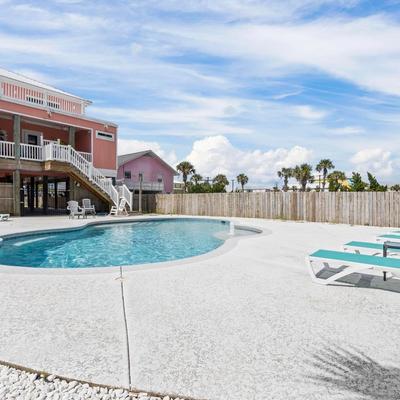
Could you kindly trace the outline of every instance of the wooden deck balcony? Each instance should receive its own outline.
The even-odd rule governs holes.
[[[85,108],[90,102],[59,91],[53,91],[34,85],[32,85],[2,76],[0,76],[0,99],[2,99],[16,103],[22,104],[57,112],[74,115],[81,115],[85,114]]]
[[[164,192],[164,184],[163,182],[155,181],[143,181],[141,185],[142,187],[142,191],[151,192],[160,192],[160,193]],[[139,191],[140,187],[140,183],[136,181],[125,179],[121,179],[123,180],[117,181],[117,183],[119,182],[124,184],[131,190],[135,191]]]
[[[20,159],[22,160],[37,161],[41,162],[46,160],[45,153],[47,147],[56,142],[53,142],[48,140],[44,140],[42,145],[32,145],[24,143],[20,143]],[[15,159],[16,152],[15,149],[16,147],[14,142],[0,141],[0,158],[4,158]],[[84,152],[77,151],[84,159],[90,163],[92,162],[92,153]]]

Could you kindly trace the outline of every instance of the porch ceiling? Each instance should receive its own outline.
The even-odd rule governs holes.
[[[47,127],[61,130],[66,131],[68,131],[69,127],[75,127],[72,125],[70,125],[53,121],[45,121],[34,118],[27,117],[21,115],[21,122],[24,123],[24,122],[33,125]],[[0,119],[12,120],[14,114],[18,115],[18,113],[9,113],[2,111],[0,111]],[[77,127],[79,128],[76,128],[76,132],[81,132],[90,133],[89,129],[81,128]]]

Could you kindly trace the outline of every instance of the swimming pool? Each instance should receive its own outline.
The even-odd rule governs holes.
[[[175,219],[155,220],[93,225],[77,230],[39,233],[4,239],[0,246],[0,264],[12,266],[18,266],[38,268],[83,268],[134,265],[176,260],[203,254],[215,249],[223,244],[229,233],[229,223],[220,220],[190,219],[179,218]]]

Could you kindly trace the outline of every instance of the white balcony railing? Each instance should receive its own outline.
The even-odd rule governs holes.
[[[92,153],[86,152],[82,152],[78,151],[79,154],[89,162],[92,162]]]
[[[14,142],[0,141],[0,157],[5,158],[14,158],[15,156],[15,147]]]
[[[121,184],[117,186],[120,198],[125,198],[129,207],[132,212],[133,208],[133,194],[125,184]]]
[[[22,143],[20,145],[20,158],[24,160],[41,161],[43,160],[43,146],[39,146]]]
[[[92,162],[93,159],[92,154],[93,153],[87,152],[78,151],[79,154],[89,162]],[[43,144],[44,146],[49,144],[52,143],[57,144],[61,144],[57,141],[44,139],[43,142]]]
[[[106,177],[79,153],[70,146],[61,145],[59,144],[51,143],[43,147],[46,148],[44,152],[45,160],[52,160],[69,163],[73,165],[78,170],[90,181],[106,193],[107,193],[115,205],[119,205],[119,193],[112,183],[112,179]]]
[[[39,146],[22,143],[20,145],[20,158],[24,160],[41,161],[53,160],[68,163],[72,165],[91,182],[105,192],[110,197],[114,204],[118,205],[119,201],[119,193],[112,183],[112,179],[106,177],[88,161],[85,157],[70,146],[62,145],[50,141],[43,146]],[[0,141],[0,158],[15,158],[15,143],[11,142]],[[86,155],[90,153],[83,153]]]
[[[78,98],[38,87],[24,82],[20,82],[6,77],[0,76],[0,97],[11,101],[58,112],[70,114],[76,114],[80,115],[85,113],[85,109],[87,102]]]
[[[146,181],[142,182],[142,190],[144,191],[159,192],[163,192],[164,190],[164,184],[163,182],[153,181]],[[126,180],[123,180],[124,184],[131,190],[138,191],[140,188],[140,183],[135,181],[128,180],[124,179]]]

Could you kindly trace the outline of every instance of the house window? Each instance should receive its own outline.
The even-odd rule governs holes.
[[[157,179],[158,183],[162,183],[163,181],[163,176],[160,174],[159,173]]]
[[[114,134],[100,131],[96,131],[96,138],[104,140],[113,141],[114,141]]]
[[[42,133],[40,132],[32,131],[23,129],[22,131],[24,139],[24,142],[27,144],[34,145],[39,146],[37,145],[42,145]]]
[[[125,179],[126,179],[130,180],[131,178],[131,171],[124,171],[124,175]]]
[[[6,141],[7,139],[7,134],[5,130],[0,130],[0,141]]]

